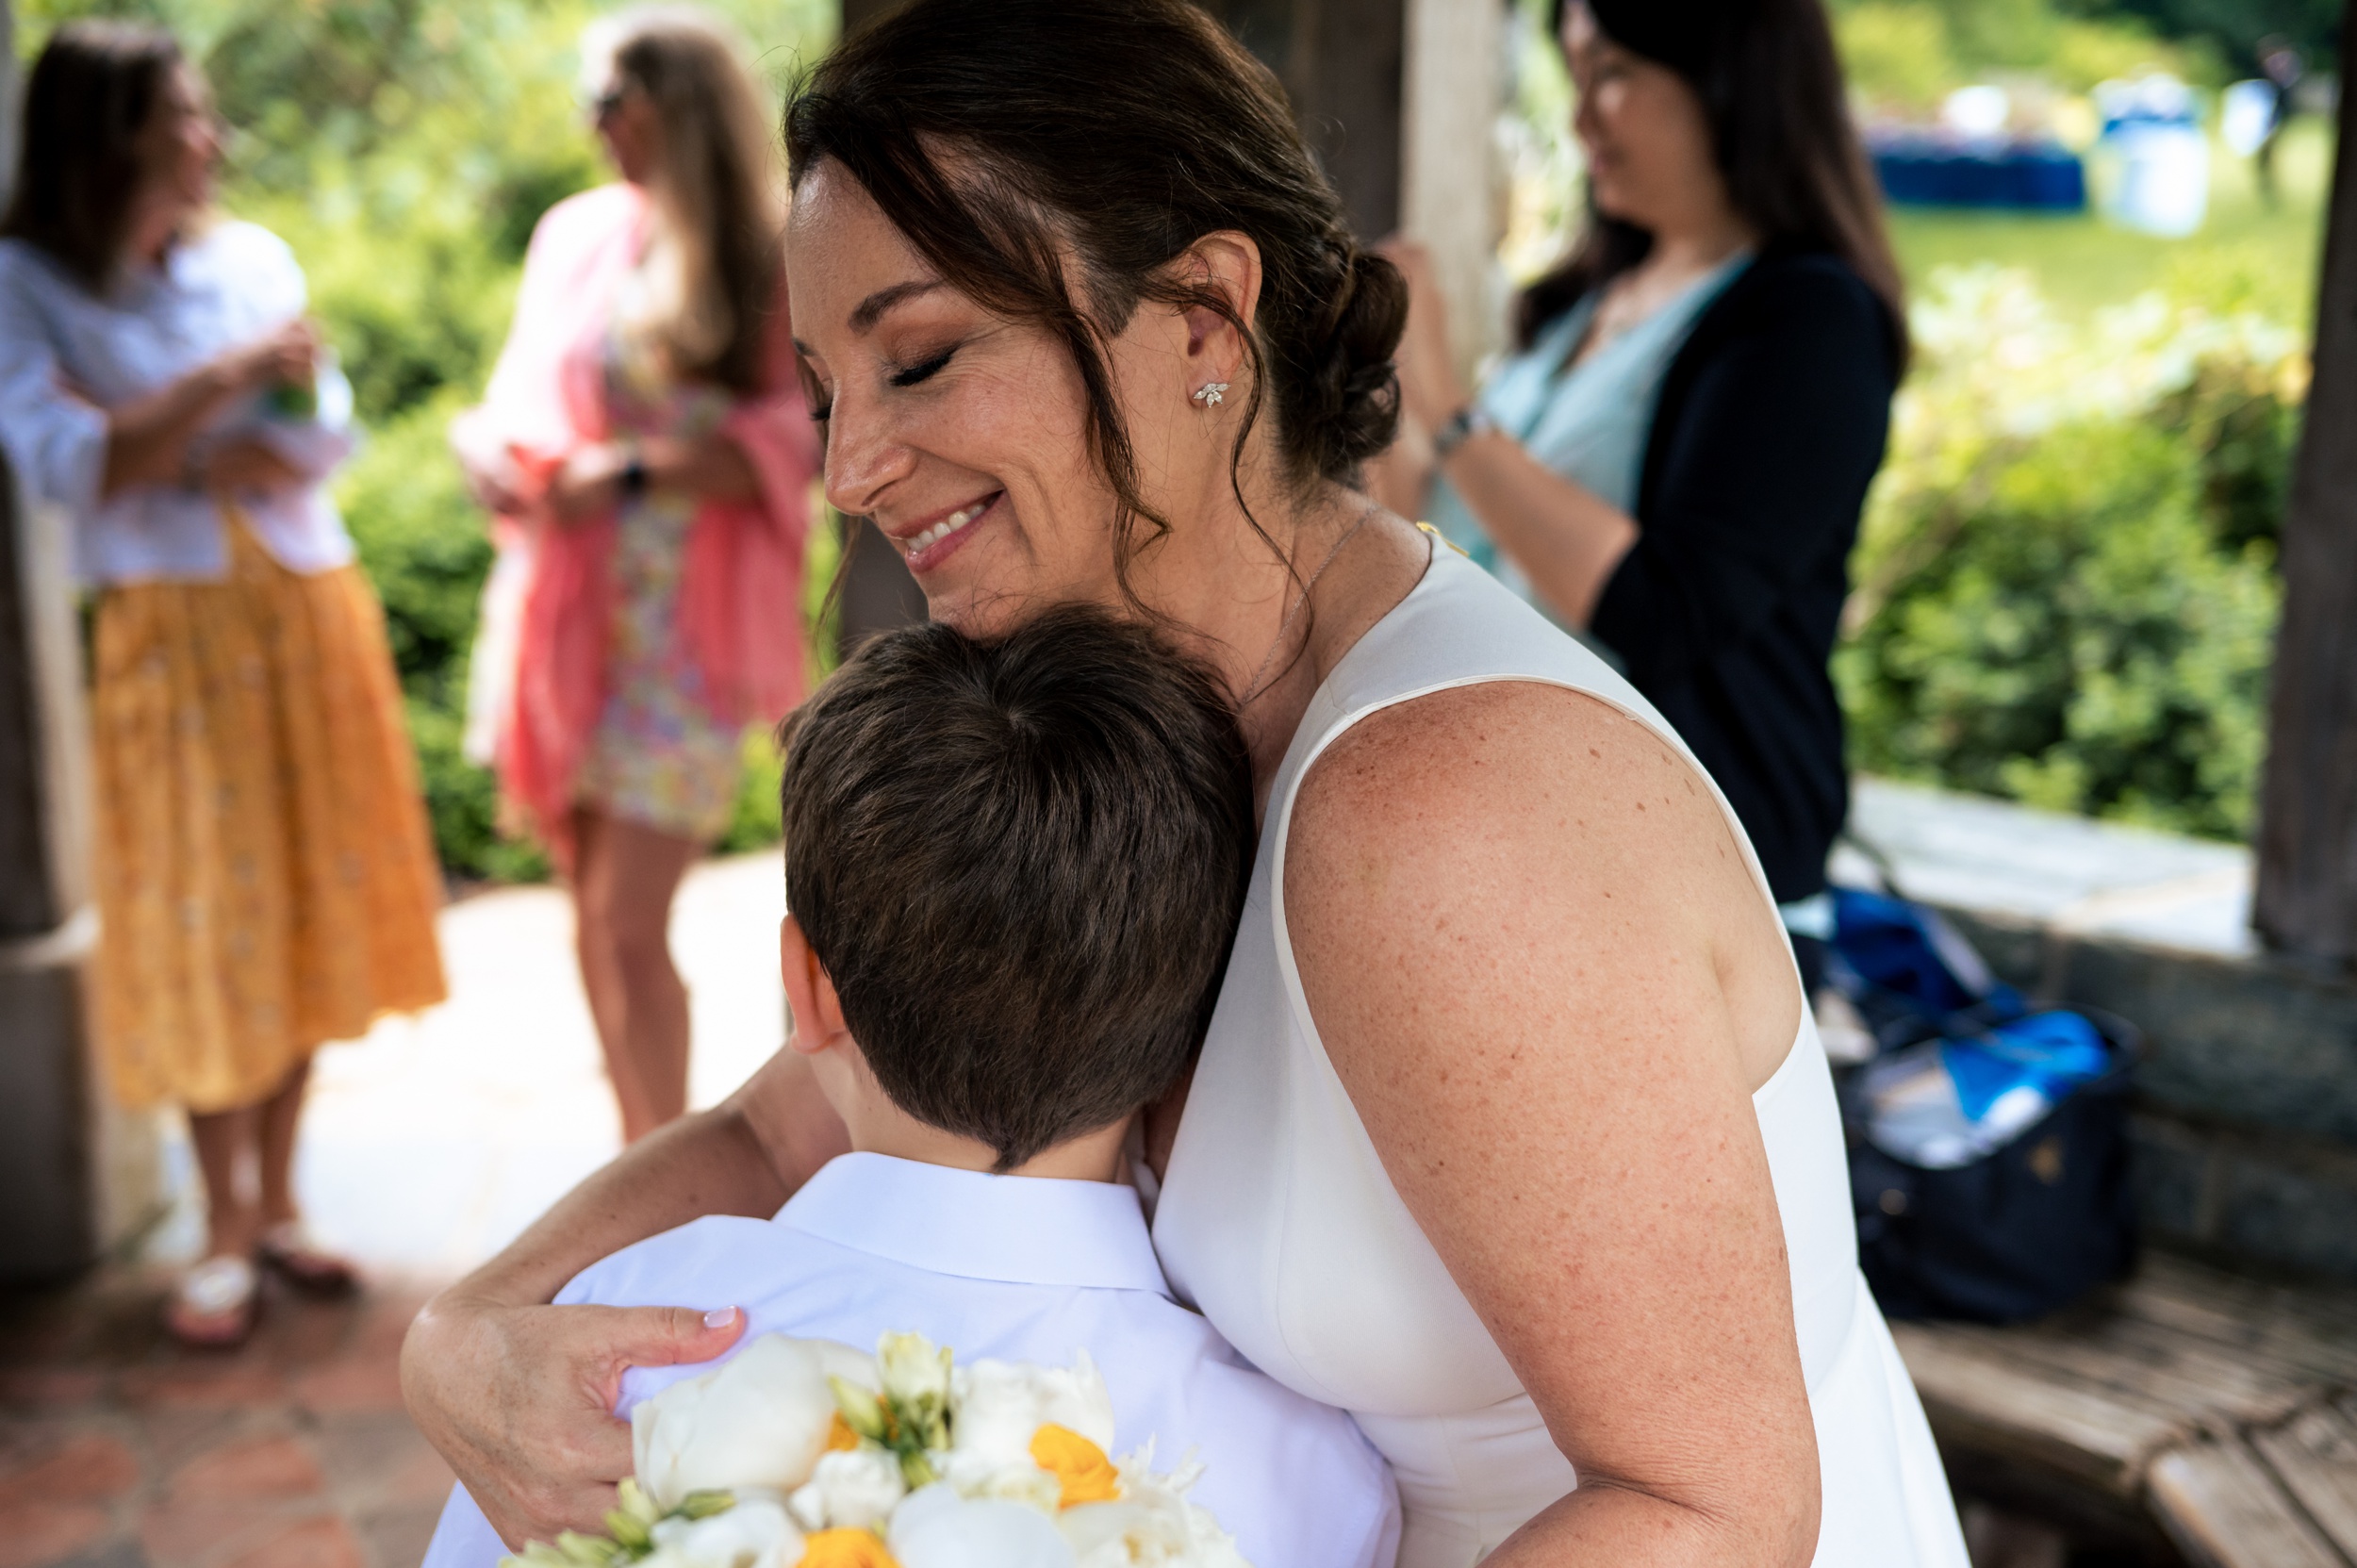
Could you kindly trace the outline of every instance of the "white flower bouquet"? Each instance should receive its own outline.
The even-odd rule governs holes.
[[[1151,1446],[1116,1461],[1108,1456],[1115,1426],[1107,1387],[1084,1350],[1070,1369],[985,1360],[957,1366],[949,1352],[915,1334],[885,1334],[874,1358],[835,1342],[763,1336],[720,1368],[674,1384],[633,1411],[635,1479],[625,1480],[602,1537],[566,1533],[553,1546],[535,1542],[502,1568],[1250,1568],[1210,1513],[1184,1495],[1201,1471],[1191,1462],[1171,1476],[1151,1472]]]

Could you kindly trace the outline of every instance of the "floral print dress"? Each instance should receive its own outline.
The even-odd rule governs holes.
[[[739,729],[712,714],[701,674],[676,632],[676,612],[686,538],[697,503],[685,494],[648,491],[622,503],[612,566],[616,605],[609,640],[607,697],[578,781],[577,799],[606,815],[702,843],[717,839],[729,825],[738,784],[743,738]],[[614,434],[698,439],[717,430],[733,406],[729,392],[714,385],[674,379],[639,307],[638,273],[634,275],[604,341],[608,419]]]

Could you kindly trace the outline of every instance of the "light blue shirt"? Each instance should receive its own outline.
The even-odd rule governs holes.
[[[1398,1504],[1388,1468],[1344,1412],[1302,1397],[1249,1367],[1204,1319],[1171,1298],[1136,1191],[1110,1183],[991,1175],[854,1153],[825,1165],[771,1220],[711,1216],[629,1246],[583,1272],[556,1298],[559,1303],[744,1308],[749,1321],[739,1346],[765,1333],[832,1339],[868,1350],[885,1330],[919,1331],[965,1361],[986,1357],[1067,1366],[1084,1347],[1103,1373],[1115,1414],[1117,1455],[1154,1441],[1157,1469],[1174,1469],[1192,1450],[1207,1468],[1190,1496],[1211,1511],[1255,1568],[1391,1568],[1398,1545]],[[505,1549],[462,1486],[453,1489],[423,1568],[492,1568]],[[633,1368],[624,1374],[618,1414],[702,1366]]]
[[[1593,291],[1544,329],[1527,351],[1502,361],[1484,383],[1476,404],[1542,466],[1576,483],[1624,514],[1634,515],[1643,459],[1666,371],[1703,312],[1753,259],[1748,251],[1733,256],[1575,364],[1568,363],[1588,331],[1599,302]],[[1528,602],[1546,611],[1522,572],[1502,553],[1443,475],[1435,483],[1426,516],[1449,539]]]
[[[61,506],[73,521],[76,575],[89,586],[149,581],[210,581],[224,577],[228,559],[220,510],[209,495],[173,485],[132,485],[101,501],[107,408],[143,395],[302,314],[306,284],[292,253],[280,239],[251,223],[223,220],[173,249],[162,265],[139,267],[105,296],[93,294],[39,248],[16,239],[0,240],[0,444],[26,498]],[[198,437],[198,445],[243,433],[257,433],[311,484],[239,499],[262,547],[288,569],[308,574],[351,561],[353,545],[321,483],[352,451],[350,388],[339,373],[323,366],[319,378],[319,418],[302,421],[265,416],[258,397],[228,410]]]

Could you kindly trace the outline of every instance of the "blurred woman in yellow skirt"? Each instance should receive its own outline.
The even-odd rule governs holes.
[[[183,1341],[212,1345],[242,1340],[256,1314],[257,1264],[312,1291],[350,1289],[352,1267],[305,1239],[290,1183],[295,1137],[311,1053],[324,1041],[358,1036],[382,1014],[431,1006],[446,994],[432,919],[441,894],[379,609],[322,484],[350,450],[348,385],[321,360],[299,267],[275,236],[207,212],[221,141],[202,80],[167,33],[116,23],[61,26],[33,67],[14,200],[0,225],[0,441],[25,493],[69,512],[80,576],[97,591],[93,716],[101,949],[93,986],[96,1031],[115,1093],[125,1104],[185,1106],[208,1197],[208,1255],[181,1279],[166,1316]]]

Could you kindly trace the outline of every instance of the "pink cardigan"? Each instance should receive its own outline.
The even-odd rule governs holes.
[[[637,187],[617,183],[568,198],[541,217],[529,246],[512,328],[482,403],[453,424],[453,445],[477,461],[510,460],[527,506],[493,521],[500,558],[486,587],[470,691],[469,753],[496,766],[503,795],[568,862],[573,785],[607,695],[607,641],[615,609],[611,563],[618,525],[614,517],[559,527],[537,503],[549,479],[573,451],[608,438],[601,348],[618,289],[642,248],[648,204]],[[687,533],[675,623],[717,717],[730,722],[773,721],[801,700],[808,681],[800,591],[811,486],[822,449],[799,387],[782,282],[777,308],[767,322],[765,392],[738,403],[720,427],[746,455],[759,484],[757,500],[701,503]]]

